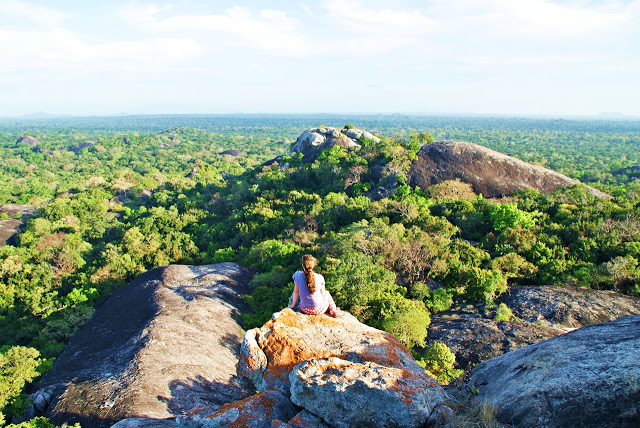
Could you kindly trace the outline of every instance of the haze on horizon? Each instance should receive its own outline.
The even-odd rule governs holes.
[[[95,1],[0,0],[0,116],[18,116],[42,111],[54,114],[91,115],[132,114],[369,112],[552,115],[593,115],[608,111],[640,116],[640,0],[601,1],[579,0],[399,0],[394,2],[341,0],[260,2],[254,1]]]

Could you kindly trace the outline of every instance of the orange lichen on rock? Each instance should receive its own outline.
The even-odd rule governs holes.
[[[329,359],[309,361],[296,366],[291,376],[291,400],[296,404],[319,416],[330,425],[341,426],[392,426],[415,427],[422,426],[434,408],[442,403],[448,396],[424,371],[415,371],[410,368],[388,367],[372,362],[360,363],[333,358]]]
[[[289,390],[289,375],[295,366],[301,362],[336,357],[346,360],[354,360],[360,362],[371,361],[384,366],[403,368],[418,371],[423,371],[415,362],[409,351],[392,335],[362,324],[349,314],[334,319],[324,315],[306,315],[286,309],[277,313],[261,328],[248,331],[243,341],[241,354],[237,369],[238,375],[252,378],[259,390],[276,389]]]
[[[274,420],[289,420],[297,413],[292,403],[281,392],[277,391],[269,390],[241,400],[223,405],[214,413],[200,418],[198,425],[203,427],[212,426],[226,426],[232,428],[251,428],[264,425]],[[199,419],[191,417],[192,421]]]

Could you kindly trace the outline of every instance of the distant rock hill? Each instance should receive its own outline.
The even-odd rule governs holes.
[[[40,144],[40,143],[36,138],[29,136],[22,136],[17,139],[16,144],[25,143],[31,146],[36,146]]]
[[[323,127],[306,130],[301,134],[297,141],[291,149],[291,153],[302,153],[304,156],[303,161],[306,163],[312,163],[321,152],[337,145],[348,149],[359,148],[358,140],[362,137],[376,141],[380,141],[380,139],[367,131],[354,128],[348,129],[342,129],[330,127]]]
[[[476,144],[459,141],[439,141],[424,145],[418,153],[418,157],[412,164],[408,174],[408,181],[411,186],[424,189],[448,180],[459,180],[472,186],[474,192],[488,198],[507,196],[524,189],[535,189],[543,193],[551,193],[557,189],[578,185],[580,182],[559,173],[540,166],[536,166]],[[366,138],[379,142],[381,139],[362,129],[342,129],[331,127],[319,127],[304,131],[292,147],[289,154],[300,153],[304,155],[303,162],[313,163],[321,152],[337,145],[350,150],[360,148],[360,138]],[[597,197],[610,198],[610,196],[594,188],[586,186],[590,193]],[[263,164],[270,165],[281,160],[281,155]],[[378,174],[373,170],[374,177]],[[389,195],[387,190],[383,195]]]
[[[408,176],[410,185],[425,189],[430,186],[449,180],[458,179],[471,185],[474,191],[490,198],[506,196],[523,189],[535,189],[543,193],[551,193],[559,188],[568,187],[581,183],[554,171],[538,166],[532,165],[517,159],[476,144],[458,141],[439,141],[424,145],[418,153],[418,159],[413,162]],[[609,195],[588,186],[589,191],[595,196],[608,199]]]
[[[70,147],[69,150],[75,153],[79,153],[82,149],[89,148],[99,143],[95,141],[86,141],[86,142]]]
[[[237,320],[238,314],[248,310],[240,296],[247,292],[246,284],[251,275],[249,270],[232,262],[198,267],[178,265],[157,268],[141,276],[107,298],[96,310],[95,314],[72,338],[50,371],[38,383],[27,416],[43,414],[57,424],[80,422],[83,428],[106,427],[126,417],[146,417],[156,421],[177,416],[199,405],[216,408],[223,404],[249,396],[253,392],[248,381],[235,377],[235,366],[244,331]]]
[[[220,155],[226,155],[234,157],[239,157],[241,154],[241,152],[237,150],[233,149],[228,149],[230,150],[226,150],[220,153]]]

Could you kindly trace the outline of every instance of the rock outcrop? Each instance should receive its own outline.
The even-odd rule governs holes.
[[[80,422],[83,427],[103,427],[125,418],[148,418],[130,420],[125,423],[151,426],[153,419],[164,425],[171,424],[164,419],[172,418],[199,405],[205,405],[210,409],[250,396],[253,392],[248,381],[235,377],[235,367],[243,331],[237,320],[238,313],[247,310],[239,295],[247,292],[246,284],[252,273],[232,262],[197,267],[176,265],[154,269],[111,295],[97,308],[95,314],[71,339],[51,370],[36,385],[37,390],[50,393],[50,403],[43,413],[31,406],[32,415],[42,413],[57,424]]]
[[[411,354],[398,340],[388,333],[362,324],[354,317],[347,313],[338,318],[331,318],[325,315],[309,316],[286,309],[277,313],[261,328],[247,331],[243,339],[238,366],[238,375],[250,378],[259,391],[274,389],[289,391],[289,376],[296,365],[302,362],[336,357],[354,362],[363,363],[370,361],[386,367],[398,368],[416,372],[425,372],[416,362]]]
[[[274,426],[308,426],[300,421],[313,420],[314,426],[351,427],[356,426],[379,427],[421,427],[433,413],[448,397],[444,391],[415,361],[408,350],[396,339],[388,333],[366,326],[347,313],[335,319],[324,315],[309,316],[286,309],[278,313],[261,328],[246,331],[237,368],[239,375],[251,378],[260,392],[278,391],[291,399],[294,404],[303,408],[303,412],[290,420],[274,421]],[[191,421],[206,427],[197,417]],[[206,419],[217,418],[216,413]]]
[[[621,316],[640,314],[640,300],[611,291],[587,289],[571,287],[545,286],[513,286],[508,293],[500,297],[499,301],[505,303],[513,312],[515,316],[525,321],[542,323],[551,327],[567,331],[592,324],[615,320]]]
[[[473,310],[460,309],[432,315],[427,337],[427,347],[437,343],[445,343],[456,356],[456,366],[466,371],[478,364],[500,355],[528,345],[552,338],[565,332],[559,329],[523,321],[496,321],[491,317]]]
[[[344,147],[348,149],[359,148],[358,140],[362,137],[376,141],[380,141],[380,139],[367,131],[353,128],[351,129],[341,129],[330,127],[324,128],[315,128],[304,131],[291,149],[291,153],[301,153],[304,155],[303,160],[306,164],[314,161],[321,152],[336,145]]]
[[[517,159],[476,144],[457,141],[440,141],[427,144],[418,152],[418,159],[413,162],[408,175],[410,185],[419,187],[423,189],[447,180],[459,179],[464,182],[471,184],[475,193],[482,193],[484,197],[502,197],[523,189],[535,189],[543,193],[551,193],[557,189],[577,185],[579,182],[554,171],[538,166],[532,165]],[[604,193],[588,186],[589,192],[598,197],[610,197]]]
[[[475,306],[463,306],[431,316],[431,323],[428,330],[427,345],[439,342],[446,344],[456,356],[456,366],[467,371],[475,365],[516,349],[549,339],[585,325],[614,320],[621,316],[627,315],[640,314],[640,300],[610,291],[554,286],[513,286],[508,293],[501,296],[496,303],[505,303],[512,311],[516,319],[508,322],[494,320],[495,309],[489,310],[483,305]]]
[[[334,357],[326,359],[307,361],[296,365],[289,377],[291,386],[291,399],[294,403],[319,416],[329,425],[336,428],[346,428],[362,426],[388,426],[421,427],[429,417],[435,407],[441,403],[443,396],[435,382],[423,371],[416,371],[384,366],[371,362],[359,363]]]
[[[99,143],[97,142],[91,141],[87,141],[85,142],[75,146],[70,147],[69,150],[75,153],[79,153],[82,149],[89,148]]]
[[[29,136],[22,136],[17,139],[16,144],[25,143],[31,146],[36,146],[40,144],[39,140],[33,137]]]
[[[517,427],[568,427],[619,428],[640,426],[640,315],[622,317],[615,321],[587,326],[549,340],[522,348],[482,363],[471,371],[470,383],[479,393],[478,398],[488,400],[497,408],[499,420]]]
[[[206,408],[198,408],[183,417],[177,418],[178,426],[189,428],[220,428],[224,427],[261,428],[272,428],[272,421],[288,421],[296,416],[297,412],[289,399],[280,391],[268,390],[242,400],[224,405],[212,414],[207,414]]]
[[[5,213],[10,217],[5,219],[0,219],[0,247],[8,243],[12,245],[14,236],[20,233],[21,226],[25,224],[28,219],[35,211],[39,207],[36,205],[12,204],[6,204],[4,205],[0,205],[0,213]],[[22,215],[20,220],[12,218],[18,214]]]

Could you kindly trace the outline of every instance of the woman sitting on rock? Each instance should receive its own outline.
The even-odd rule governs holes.
[[[303,255],[302,262],[303,271],[296,271],[293,276],[295,286],[289,308],[293,309],[296,305],[299,296],[300,298],[300,309],[304,313],[313,315],[327,313],[333,317],[337,316],[339,312],[330,294],[325,288],[325,281],[323,275],[313,272],[319,261],[311,255]]]

